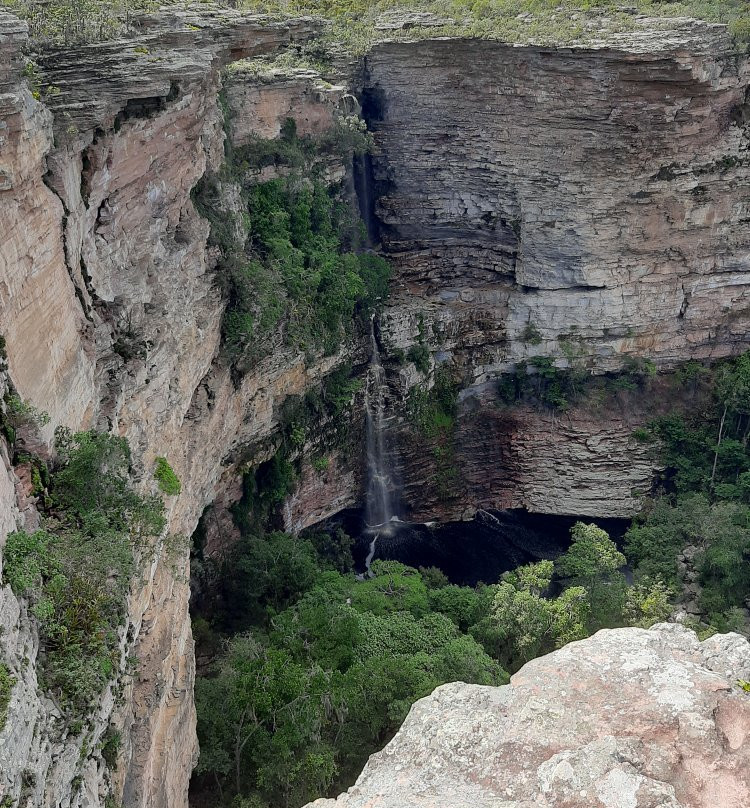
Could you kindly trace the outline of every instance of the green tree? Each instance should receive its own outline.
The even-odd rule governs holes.
[[[363,643],[363,635],[361,615],[344,601],[331,598],[329,593],[318,586],[304,595],[296,605],[286,610],[272,620],[271,640],[273,645],[286,649],[297,660],[309,659],[329,670],[345,670],[357,659],[357,648]]]
[[[557,573],[571,585],[584,587],[588,595],[590,604],[589,629],[621,625],[626,592],[625,576],[620,570],[626,563],[626,559],[605,531],[595,525],[578,522],[571,528],[572,542],[570,548],[555,563]]]
[[[350,771],[362,765],[373,748],[378,745],[399,727],[405,718],[413,702],[429,694],[441,682],[432,671],[433,664],[429,655],[424,653],[407,656],[374,656],[352,666],[340,680],[339,689],[340,699],[346,706],[346,719],[340,731],[339,747],[341,751],[343,764]]]
[[[445,643],[437,652],[433,654],[434,664],[433,670],[440,681],[459,681],[487,685],[499,685],[506,684],[509,678],[498,662],[490,657],[478,642],[468,635],[460,635]]]
[[[719,615],[731,608],[742,604],[750,595],[750,509],[737,503],[724,502],[713,505],[703,518],[704,552],[697,558],[702,588],[700,604],[710,616]]]
[[[548,559],[539,562],[522,566],[503,575],[503,581],[510,583],[519,591],[526,591],[538,596],[542,595],[549,588],[554,572],[554,563]]]
[[[329,675],[317,667],[307,667],[296,662],[284,651],[265,647],[250,635],[238,635],[231,642],[216,675],[209,679],[199,679],[196,689],[200,736],[203,751],[198,766],[198,773],[232,776],[234,791],[239,794],[245,789],[258,790],[267,800],[277,795],[302,801],[324,790],[334,777],[336,770],[326,749],[311,747],[311,741],[319,736],[329,710],[331,691]]]
[[[473,626],[471,633],[493,651],[492,655],[499,659],[504,668],[513,671],[529,660],[573,640],[583,638],[587,633],[586,629],[589,619],[590,605],[587,590],[581,586],[572,586],[566,589],[556,598],[545,598],[540,594],[549,588],[553,571],[553,562],[545,561],[534,564],[526,565],[504,575],[502,583],[496,588],[489,625]]]
[[[573,542],[571,546],[556,562],[557,571],[561,576],[578,580],[592,582],[601,576],[617,572],[626,562],[624,555],[620,553],[605,531],[593,524],[577,522],[571,530]]]
[[[423,652],[431,654],[441,649],[450,641],[458,637],[458,629],[450,619],[438,613],[430,613],[418,618],[408,612],[398,612],[379,615],[369,612],[359,614],[362,639],[359,656],[364,659],[374,656],[411,655]]]
[[[432,609],[447,616],[464,632],[472,625],[478,622],[489,612],[489,599],[484,597],[477,589],[471,587],[452,585],[447,585],[429,591],[429,601]]]
[[[649,504],[649,510],[634,521],[625,536],[625,549],[629,560],[643,576],[662,581],[668,586],[677,587],[679,583],[676,563],[678,553],[688,544],[702,542],[700,520],[710,509],[709,499],[703,493],[680,498],[678,507],[674,506],[667,497],[660,498]]]
[[[657,623],[666,621],[672,612],[671,599],[673,595],[672,590],[659,579],[655,580],[646,577],[636,583],[628,589],[624,614],[627,624],[648,628]]]
[[[267,534],[244,536],[224,565],[222,576],[223,597],[228,626],[241,630],[253,624],[263,624],[274,614],[282,611],[298,600],[300,596],[311,589],[319,574],[315,552],[310,542],[276,531]]]
[[[750,415],[750,354],[743,354],[732,362],[721,366],[717,372],[716,377],[715,390],[721,409],[710,480],[713,486],[715,478],[728,418]],[[750,417],[743,431],[741,446],[746,449],[748,437],[750,433]]]
[[[360,611],[370,611],[378,616],[392,612],[407,611],[416,616],[426,614],[430,609],[427,588],[417,570],[395,561],[375,561],[371,567],[374,577],[364,581],[353,590],[352,605]]]

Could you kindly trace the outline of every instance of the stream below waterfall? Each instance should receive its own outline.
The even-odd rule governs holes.
[[[371,352],[365,390],[365,418],[367,469],[367,486],[365,508],[367,530],[374,532],[372,542],[376,542],[376,534],[381,531],[385,532],[390,529],[390,522],[396,518],[392,493],[394,485],[390,475],[390,465],[386,443],[385,422],[385,397],[387,386],[375,329],[375,314],[370,321],[370,334]]]

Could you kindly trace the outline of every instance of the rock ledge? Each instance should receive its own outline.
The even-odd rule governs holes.
[[[750,673],[750,642],[735,634],[717,635],[700,644],[694,633],[681,626],[663,624],[649,630],[631,628],[604,631],[525,665],[506,687],[494,688],[454,683],[439,688],[430,696],[416,703],[400,731],[383,751],[373,756],[354,787],[336,800],[317,800],[315,808],[402,808],[419,805],[434,808],[679,808],[746,808],[750,803],[750,696],[735,684]]]

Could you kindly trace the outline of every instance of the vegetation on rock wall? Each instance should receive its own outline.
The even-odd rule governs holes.
[[[747,627],[746,603],[750,596],[750,381],[750,353],[709,368],[690,362],[678,372],[679,381],[686,388],[703,394],[695,399],[702,404],[684,414],[674,413],[654,420],[648,429],[638,433],[639,440],[654,440],[664,469],[658,482],[658,493],[650,500],[627,534],[625,547],[629,560],[635,565],[636,575],[657,578],[677,592],[686,581],[678,558],[687,548],[697,575],[698,589],[694,591],[709,630]]]
[[[0,731],[2,731],[6,723],[7,713],[11,698],[12,690],[16,682],[15,677],[12,676],[8,668],[4,663],[0,663]]]
[[[130,477],[130,452],[125,439],[97,432],[71,433],[58,429],[56,444],[58,460],[40,503],[47,502],[43,528],[31,534],[22,530],[9,535],[3,551],[3,582],[11,586],[16,595],[26,597],[39,624],[41,643],[41,680],[44,687],[54,695],[62,707],[74,714],[84,715],[120,666],[119,632],[126,613],[126,599],[138,559],[146,557],[152,548],[153,538],[161,533],[165,524],[161,498],[141,495],[134,490]]]
[[[455,459],[454,438],[458,405],[459,382],[447,366],[438,366],[433,375],[431,389],[421,384],[410,391],[408,403],[409,420],[415,428],[414,439],[423,445],[423,451],[429,451],[434,458],[436,469],[434,481],[439,493],[442,497],[449,498],[457,494],[460,475]]]
[[[563,342],[562,349],[567,367],[557,367],[553,358],[548,356],[536,356],[525,362],[516,364],[512,371],[503,375],[497,383],[497,391],[500,401],[509,406],[521,402],[565,413],[572,405],[594,404],[623,391],[639,391],[646,395],[650,393],[651,387],[656,375],[656,366],[650,360],[636,357],[626,357],[619,372],[595,376],[583,365],[572,344]]]
[[[750,24],[744,0],[687,0],[665,3],[654,0],[635,0],[627,9],[615,0],[439,0],[375,0],[243,0],[240,7],[277,16],[315,15],[331,19],[333,26],[328,38],[330,43],[343,42],[353,52],[363,52],[378,39],[403,37],[454,36],[490,37],[512,42],[563,43],[588,40],[605,33],[633,30],[637,14],[656,18],[685,16],[727,23],[739,41],[750,41]],[[130,30],[132,14],[156,9],[168,3],[143,0],[0,0],[0,8],[5,7],[27,20],[33,38],[41,42],[72,43],[114,38]],[[387,16],[402,13],[413,15],[405,26],[396,20],[387,20]],[[218,0],[217,5],[236,8],[235,0]],[[592,29],[592,19],[599,23]],[[382,26],[384,14],[387,22]]]
[[[156,466],[154,476],[158,483],[160,490],[166,494],[172,496],[178,495],[181,491],[181,484],[179,479],[165,457],[157,457],[155,462]]]
[[[650,24],[652,28],[658,26],[660,18],[689,17],[727,23],[739,41],[750,40],[747,6],[742,0],[687,0],[665,3],[654,0],[636,0],[627,9],[615,0],[485,0],[423,0],[417,3],[406,0],[281,0],[243,0],[243,7],[275,14],[316,14],[333,20],[333,28],[329,36],[331,40],[343,42],[352,51],[362,53],[379,39],[406,38],[410,39],[440,36],[469,36],[498,39],[515,43],[541,43],[548,44],[592,41],[608,34],[636,29],[638,14],[655,18]],[[406,24],[400,24],[399,17],[406,18]]]
[[[244,366],[254,363],[281,342],[310,354],[317,350],[334,353],[359,316],[364,318],[387,293],[389,266],[383,258],[364,250],[363,228],[346,199],[342,185],[326,185],[320,160],[327,154],[347,155],[368,145],[365,134],[343,126],[344,134],[315,139],[298,137],[293,119],[286,121],[280,139],[257,140],[237,150],[229,145],[222,177],[205,177],[192,194],[198,210],[211,222],[211,242],[222,250],[221,276],[228,302],[223,325],[225,351],[230,359]],[[236,183],[240,190],[242,215],[223,208],[226,182]],[[284,175],[258,184],[257,171],[269,165],[283,167]]]
[[[311,534],[301,538],[265,528],[289,487],[288,460],[272,460],[254,474],[235,516],[243,537],[222,564],[215,595],[201,599],[201,614],[195,621],[198,658],[206,661],[196,686],[199,737],[202,751],[194,786],[198,792],[220,793],[222,802],[243,806],[295,806],[350,784],[370,753],[381,747],[397,729],[412,703],[442,682],[457,680],[497,685],[529,659],[605,626],[631,622],[648,625],[666,617],[670,608],[658,587],[629,588],[620,569],[625,560],[605,532],[592,525],[576,524],[571,549],[558,560],[528,565],[475,588],[451,585],[439,570],[417,570],[396,562],[373,562],[373,577],[361,580],[354,577],[350,538],[342,531]]]
[[[129,30],[132,16],[137,13],[157,10],[162,3],[151,0],[52,0],[48,2],[41,0],[0,0],[0,10],[10,10],[28,22],[30,35],[37,43],[71,44],[112,39],[121,36]]]

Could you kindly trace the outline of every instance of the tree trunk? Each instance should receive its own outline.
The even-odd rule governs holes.
[[[241,756],[242,746],[239,744],[235,744],[235,769],[236,789],[236,793],[239,794],[241,793]]]

